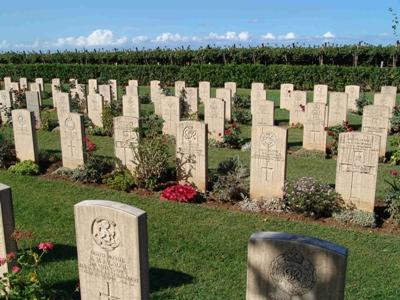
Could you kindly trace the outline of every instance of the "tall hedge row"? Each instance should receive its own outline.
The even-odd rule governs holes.
[[[188,85],[196,86],[199,81],[206,80],[211,82],[212,86],[221,86],[227,81],[237,82],[238,87],[249,88],[252,82],[264,82],[268,88],[279,88],[280,84],[286,82],[295,84],[296,89],[312,89],[315,83],[328,84],[332,90],[343,90],[345,85],[354,84],[362,85],[365,90],[377,90],[383,85],[393,85],[400,86],[400,68],[356,67],[322,66],[260,65],[193,65],[185,66],[163,65],[88,65],[66,64],[23,64],[19,65],[3,64],[0,68],[0,77],[12,76],[15,81],[20,77],[28,77],[29,81],[37,77],[42,77],[48,82],[53,78],[60,78],[65,81],[72,77],[84,82],[91,78],[96,78],[103,82],[109,79],[117,79],[120,84],[126,83],[130,79],[138,79],[141,85],[148,85],[151,80],[158,80],[170,84],[177,80],[185,80]]]

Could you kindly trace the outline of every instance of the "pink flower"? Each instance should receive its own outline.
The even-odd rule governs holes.
[[[0,258],[0,266],[5,265],[7,263],[7,259],[5,258]]]
[[[13,266],[12,269],[12,273],[17,273],[21,271],[21,268],[17,266]]]
[[[55,245],[51,242],[42,242],[38,245],[38,249],[41,250],[45,251],[49,251],[53,250],[54,246]]]
[[[10,260],[15,259],[15,257],[16,257],[14,252],[11,252],[6,255],[6,259],[9,261]]]
[[[392,176],[397,176],[398,175],[398,171],[396,170],[391,170],[390,173]]]

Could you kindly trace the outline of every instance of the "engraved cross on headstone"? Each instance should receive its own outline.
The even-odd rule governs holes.
[[[104,298],[108,300],[117,300],[121,298],[113,296],[111,294],[110,284],[111,283],[107,282],[107,293],[99,292],[100,299],[104,299]]]
[[[76,149],[75,145],[74,145],[72,140],[70,140],[68,145],[67,146],[71,151],[71,155],[73,158],[74,154],[74,150]]]
[[[270,166],[270,161],[267,161],[265,167],[262,167],[262,178],[267,182],[272,180],[273,178],[273,174],[274,168]]]

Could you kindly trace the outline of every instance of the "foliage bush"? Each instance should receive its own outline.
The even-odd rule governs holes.
[[[14,145],[12,141],[5,136],[4,132],[0,132],[0,168],[7,168],[16,161],[16,158]]]
[[[235,108],[246,109],[250,109],[251,105],[251,102],[249,97],[245,96],[238,95],[236,94],[233,98],[233,103]]]
[[[284,199],[285,207],[291,211],[299,213],[303,213],[314,218],[329,217],[335,212],[339,212],[342,208],[344,204],[339,194],[336,193],[334,189],[327,184],[318,181],[311,177],[303,177],[296,180],[286,182],[284,188]]]
[[[77,168],[72,171],[71,179],[75,181],[86,183],[98,183],[102,182],[102,178],[108,173],[112,170],[113,166],[109,160],[93,155],[89,155],[87,160],[84,165]]]
[[[386,195],[385,200],[387,207],[386,211],[390,214],[391,218],[398,224],[400,225],[400,177],[397,170],[391,170],[390,172],[392,176],[392,181],[386,181],[389,185],[390,186],[390,190],[388,194]]]
[[[242,200],[249,196],[249,170],[238,157],[235,158],[230,158],[221,162],[218,166],[216,175],[213,181],[215,181],[212,191],[210,195],[211,197],[223,202],[237,202]]]
[[[112,136],[114,131],[113,125],[113,121],[114,117],[119,117],[122,113],[122,102],[118,100],[115,100],[111,102],[111,103],[104,106],[102,116],[102,120],[103,126],[100,131],[102,134],[100,135]]]
[[[391,141],[390,139],[390,144],[394,149],[393,153],[392,153],[390,158],[390,162],[392,165],[396,165],[400,163],[400,133],[397,133],[393,135]]]
[[[327,146],[330,155],[333,156],[337,155],[338,151],[339,136],[341,133],[348,132],[352,132],[353,128],[351,127],[347,121],[342,124],[343,125],[338,125],[324,128],[326,132],[327,130],[327,134],[330,138],[330,141]]]
[[[223,143],[226,147],[230,148],[239,149],[243,143],[243,140],[240,135],[241,131],[239,126],[234,122],[231,123],[226,125],[225,127],[223,139]]]
[[[393,110],[393,114],[391,120],[391,129],[392,133],[396,133],[400,132],[400,106],[398,106],[396,105]]]
[[[246,125],[250,125],[252,121],[252,117],[251,112],[249,109],[238,109],[236,107],[233,113],[233,119],[238,123]]]
[[[377,226],[375,213],[371,212],[367,212],[353,209],[345,209],[345,210],[338,212],[333,213],[333,218],[341,223],[346,224],[352,224],[360,226],[365,227],[375,228]]]
[[[356,84],[361,85],[364,90],[373,90],[378,91],[382,85],[400,85],[400,68],[360,67],[352,67],[308,65],[307,66],[246,64],[206,65],[197,64],[180,66],[176,65],[123,65],[87,64],[83,65],[75,64],[0,64],[0,77],[9,76],[16,78],[23,76],[30,78],[42,77],[48,82],[53,78],[60,78],[64,80],[71,78],[76,78],[83,83],[89,79],[102,77],[114,78],[120,82],[126,82],[132,78],[137,78],[144,85],[149,85],[150,81],[156,78],[168,85],[172,85],[177,80],[185,80],[188,86],[197,86],[198,82],[205,80],[210,81],[212,86],[223,86],[225,81],[234,81],[242,88],[250,88],[252,82],[262,82],[266,84],[266,88],[273,89],[279,89],[282,82],[292,82],[298,90],[312,90],[316,82],[328,84],[331,90],[340,91],[344,90],[345,85]]]
[[[373,102],[372,100],[367,98],[366,93],[361,93],[359,98],[356,101],[357,113],[360,115],[364,114],[363,113],[363,109],[365,106],[373,104]]]
[[[24,160],[26,161],[19,162],[14,165],[10,166],[9,169],[10,172],[20,175],[26,175],[31,176],[38,175],[40,171],[40,169],[38,165],[32,161],[30,160]]]
[[[161,195],[161,199],[164,199],[172,201],[185,203],[192,202],[194,201],[197,195],[197,193],[196,189],[192,186],[188,184],[179,184],[168,187],[162,191]]]
[[[103,183],[107,185],[109,188],[120,191],[129,191],[135,184],[135,180],[133,176],[129,170],[125,169],[120,169],[103,178]]]
[[[41,125],[43,130],[48,131],[52,131],[58,125],[58,121],[55,119],[54,118],[52,113],[49,109],[45,108],[47,109],[43,109],[41,113]]]
[[[162,134],[162,131],[164,120],[160,117],[154,114],[152,114],[142,117],[141,116],[140,122],[141,120],[140,132],[140,136],[143,138],[150,138]]]
[[[140,95],[139,98],[139,103],[142,104],[149,104],[151,103],[151,99],[150,95],[146,94],[147,95]]]

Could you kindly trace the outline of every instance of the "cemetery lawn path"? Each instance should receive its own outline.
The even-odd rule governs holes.
[[[12,186],[16,224],[19,229],[31,230],[35,232],[36,242],[49,240],[55,242],[55,248],[45,261],[43,273],[46,283],[65,290],[72,295],[78,280],[74,228],[73,205],[80,201],[88,199],[104,199],[122,202],[136,206],[148,212],[148,219],[151,299],[244,299],[246,287],[246,269],[247,241],[251,234],[258,231],[281,231],[303,234],[328,240],[349,247],[349,254],[346,291],[346,299],[400,299],[400,237],[374,233],[340,229],[316,224],[309,224],[272,218],[264,219],[264,216],[187,204],[179,204],[161,201],[154,197],[140,197],[136,195],[61,181],[52,180],[42,177],[26,177],[12,174],[7,171],[0,171],[0,182]],[[78,299],[75,295],[70,298]]]

